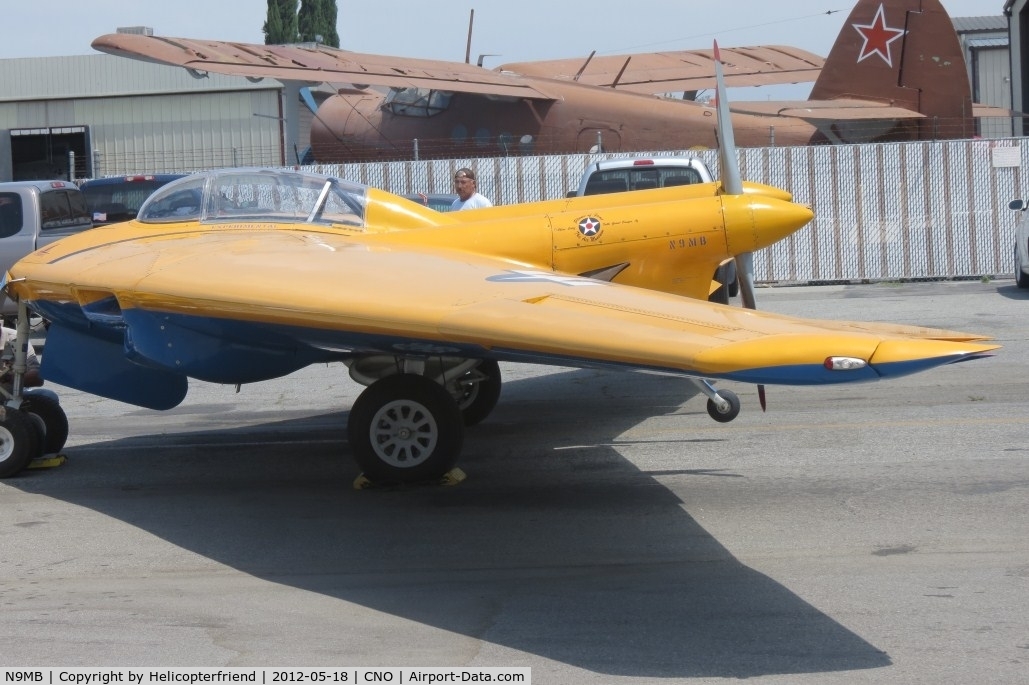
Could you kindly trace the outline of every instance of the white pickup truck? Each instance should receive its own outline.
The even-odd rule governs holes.
[[[584,172],[577,190],[570,192],[568,196],[581,196],[650,189],[709,182],[714,180],[710,171],[704,162],[696,158],[676,157],[659,157],[655,158],[632,158],[605,160],[591,164]],[[729,298],[737,295],[738,289],[735,261],[729,258],[719,266],[712,278],[722,285],[710,295],[710,301],[728,304]]]
[[[577,190],[568,194],[580,196],[710,182],[714,180],[707,166],[700,159],[681,157],[662,157],[660,158],[629,158],[608,160],[592,163],[584,172]]]
[[[92,217],[83,194],[74,183],[58,180],[42,180],[0,183],[0,276],[19,259],[41,247],[62,237],[93,227]],[[3,296],[3,303],[0,307],[0,316],[7,319],[17,314],[17,304]]]

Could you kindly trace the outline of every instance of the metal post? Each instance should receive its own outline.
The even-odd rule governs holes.
[[[73,150],[68,150],[68,180],[73,183],[75,179],[75,154]]]
[[[413,138],[413,143],[414,161],[419,161],[419,141],[416,137],[414,140]]]
[[[18,305],[18,312],[14,353],[12,388],[12,398],[15,402],[15,407],[19,404],[22,397],[23,381],[23,376],[27,369],[27,352],[29,341],[29,317],[27,307],[24,301],[19,298]]]

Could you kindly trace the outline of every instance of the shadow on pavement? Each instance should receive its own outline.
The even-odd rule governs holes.
[[[5,483],[26,492],[39,493],[97,511],[237,570],[279,584],[351,602],[412,621],[606,675],[669,678],[754,676],[870,669],[890,665],[888,656],[772,579],[740,563],[688,513],[689,507],[650,474],[641,471],[613,448],[625,431],[651,416],[695,410],[697,422],[709,422],[700,397],[681,408],[680,403],[694,392],[680,379],[581,370],[509,381],[494,415],[468,434],[462,466],[470,478],[458,487],[411,486],[396,490],[354,491],[349,485],[357,474],[344,443],[346,412],[287,419],[245,429],[171,433],[77,446],[69,449],[70,465],[52,472],[33,472]],[[688,478],[740,477],[730,471],[683,470]],[[710,441],[682,441],[684,450],[719,449]],[[328,643],[343,636],[325,635]]]

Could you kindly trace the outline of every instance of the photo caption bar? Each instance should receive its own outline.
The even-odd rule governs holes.
[[[0,684],[39,685],[160,685],[175,684],[179,685],[245,683],[261,685],[292,684],[346,684],[385,683],[391,685],[432,685],[444,683],[512,683],[520,685],[531,685],[531,668],[527,667],[293,667],[217,668],[121,667],[105,668],[81,667],[59,668],[6,668],[0,668]]]

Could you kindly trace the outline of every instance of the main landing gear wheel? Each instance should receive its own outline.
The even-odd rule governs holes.
[[[30,393],[24,397],[21,403],[21,410],[29,416],[37,425],[40,430],[42,455],[54,454],[60,451],[65,445],[69,432],[69,426],[67,417],[63,409],[55,399],[41,394]]]
[[[357,463],[367,477],[374,482],[403,483],[442,478],[453,466],[461,450],[464,434],[464,421],[458,405],[444,387],[429,379],[413,374],[398,374],[385,377],[375,382],[362,392],[351,409],[348,424],[348,436]]]
[[[740,413],[741,405],[739,398],[734,392],[724,389],[720,389],[717,394],[730,405],[723,410],[720,410],[717,403],[712,399],[708,399],[707,406],[707,410],[712,419],[719,422],[726,423],[731,421]]]
[[[40,444],[36,426],[31,418],[26,414],[19,410],[8,407],[0,407],[0,411],[4,415],[0,419],[0,479],[15,475],[21,471],[39,454]]]
[[[487,418],[497,404],[501,391],[502,380],[499,365],[495,360],[483,360],[479,365],[456,380],[457,394],[455,398],[461,411],[465,426],[471,426],[476,425]]]

